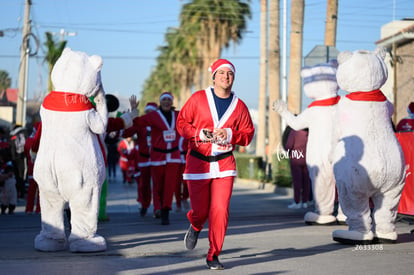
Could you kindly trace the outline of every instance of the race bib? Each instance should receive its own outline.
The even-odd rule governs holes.
[[[227,152],[232,151],[233,147],[232,148],[232,144],[223,145],[217,144],[212,144],[212,149],[213,153],[218,154],[226,153]]]
[[[166,130],[164,131],[163,132],[163,137],[165,142],[171,142],[175,141],[176,137],[176,132],[173,130]]]

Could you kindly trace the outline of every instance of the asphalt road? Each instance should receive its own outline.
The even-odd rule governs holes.
[[[339,244],[333,241],[331,234],[333,230],[347,227],[339,225],[329,226],[309,226],[302,221],[306,209],[292,210],[286,207],[291,201],[292,195],[289,189],[274,190],[269,184],[262,189],[260,184],[243,180],[236,181],[230,207],[230,216],[229,225],[220,260],[226,266],[224,271],[211,271],[206,268],[205,259],[208,248],[207,224],[201,234],[196,248],[190,252],[185,249],[183,239],[188,226],[185,211],[177,213],[174,208],[170,216],[170,225],[164,226],[149,213],[146,217],[140,217],[136,200],[136,185],[123,185],[120,179],[114,179],[109,183],[108,207],[109,221],[98,223],[98,233],[106,238],[108,247],[105,252],[95,253],[72,253],[68,251],[47,253],[34,250],[33,242],[40,229],[40,215],[24,215],[24,201],[20,201],[15,215],[0,215],[0,274],[195,274],[200,275],[215,272],[222,274],[255,274],[259,275],[276,274],[414,274],[414,234],[409,233],[414,227],[413,220],[406,219],[397,223],[399,238],[397,244],[383,245],[351,246]]]

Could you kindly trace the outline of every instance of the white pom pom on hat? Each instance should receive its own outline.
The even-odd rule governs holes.
[[[165,92],[160,95],[160,99],[159,100],[161,101],[165,98],[170,98],[168,99],[172,100],[174,99],[173,95],[169,92]]]
[[[215,73],[221,68],[225,67],[230,68],[233,73],[235,74],[235,68],[233,64],[229,61],[225,59],[217,59],[209,68],[209,70],[212,74],[213,81],[214,79]]]

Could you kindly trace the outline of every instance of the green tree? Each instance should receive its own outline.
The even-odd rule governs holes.
[[[164,92],[167,91],[171,92],[177,99],[178,93],[178,83],[174,81],[174,76],[171,67],[173,63],[171,61],[171,48],[167,45],[159,48],[160,54],[157,59],[157,63],[155,68],[152,71],[150,75],[146,80],[144,84],[144,90],[142,93],[140,108],[143,109],[146,103],[153,101],[158,103],[159,95]]]
[[[197,70],[197,54],[196,41],[193,36],[189,36],[184,33],[182,28],[174,29],[170,29],[166,36],[166,41],[169,46],[168,61],[174,83],[178,83],[178,107],[182,107],[191,94],[191,89],[193,85],[194,75]]]
[[[48,64],[49,73],[48,82],[48,92],[49,92],[53,89],[53,85],[51,79],[51,73],[54,65],[61,55],[65,47],[66,47],[67,41],[64,41],[56,42],[53,37],[53,34],[49,32],[46,32],[46,42],[43,44],[46,46],[47,50],[46,57],[45,55],[45,60]]]
[[[230,46],[230,42],[238,43],[242,37],[242,33],[246,28],[246,19],[250,17],[250,12],[249,1],[229,0],[224,1],[214,0],[193,0],[183,6],[180,16],[180,26],[177,28],[169,28],[165,36],[165,44],[157,49],[161,52],[157,59],[157,64],[144,84],[141,101],[141,109],[148,101],[157,101],[159,94],[165,91],[171,91],[176,97],[175,104],[181,107],[191,94],[192,88],[199,89],[204,88],[209,84],[210,76],[208,68],[212,62],[220,57],[222,48]]]
[[[7,91],[5,90],[11,86],[11,78],[9,76],[8,72],[3,70],[0,70],[0,93]]]
[[[195,0],[184,5],[180,17],[181,25],[186,32],[190,27],[192,31],[187,34],[195,37],[199,56],[199,68],[202,73],[201,81],[199,87],[196,82],[196,88],[204,88],[210,84],[210,75],[207,69],[209,65],[221,56],[221,52],[223,48],[227,48],[231,42],[238,44],[241,41],[243,32],[246,30],[247,26],[246,22],[251,16],[249,1],[229,0],[224,1],[220,0]]]

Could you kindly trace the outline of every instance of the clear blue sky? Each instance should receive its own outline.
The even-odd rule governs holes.
[[[102,73],[103,82],[107,92],[123,97],[135,94],[139,97],[145,80],[155,65],[158,54],[157,47],[164,43],[164,35],[168,27],[178,27],[181,6],[189,1],[179,0],[60,0],[51,1],[32,0],[33,4],[31,9],[32,31],[40,40],[41,46],[37,57],[32,57],[29,66],[28,98],[42,95],[47,88],[47,69],[43,59],[45,52],[44,44],[46,31],[59,33],[62,28],[68,32],[77,32],[76,36],[65,36],[64,38],[72,49],[103,56],[104,62]],[[362,49],[374,50],[376,41],[380,39],[380,27],[391,21],[414,16],[414,0],[339,0],[337,39],[337,46],[338,51]],[[260,28],[260,0],[251,0],[252,19],[247,22],[247,32],[239,45],[232,45],[224,52],[222,57],[230,59],[236,66],[237,73],[233,90],[252,108],[257,108],[259,80]],[[12,78],[12,87],[18,87],[18,75],[22,20],[24,16],[24,0],[2,1],[0,3],[0,30],[4,30],[4,37],[0,37],[0,70],[6,70]],[[326,8],[326,0],[305,0],[304,57],[317,45],[323,45],[324,39]],[[290,11],[290,0],[288,0],[288,15]],[[55,39],[61,39],[58,34]]]

